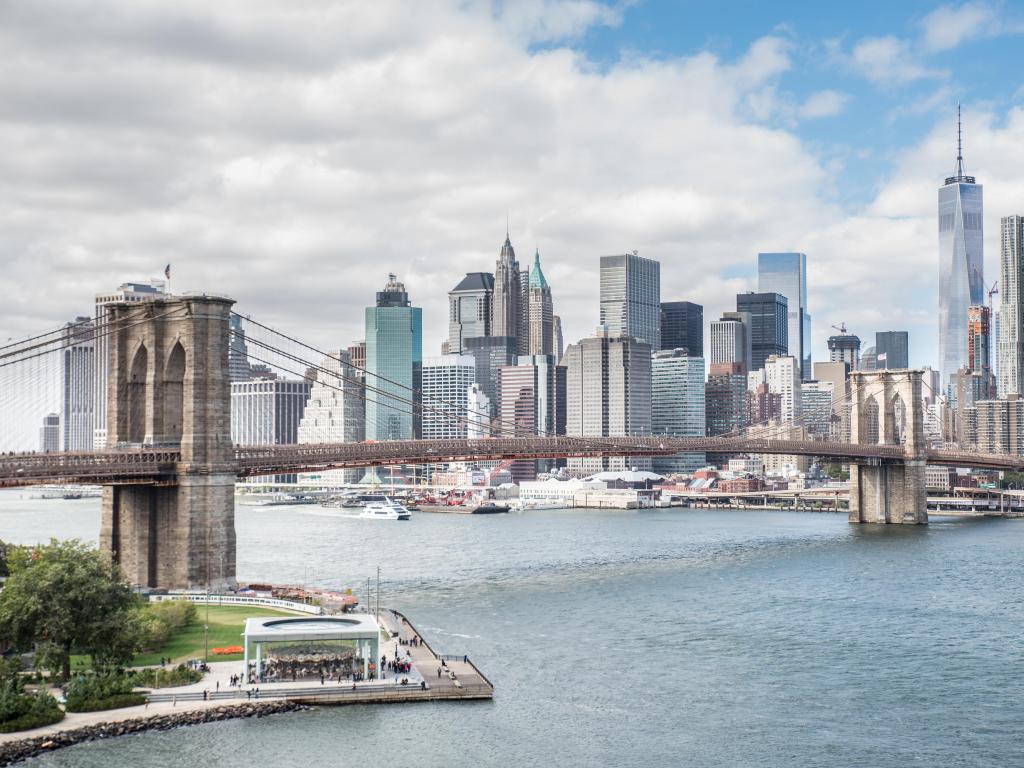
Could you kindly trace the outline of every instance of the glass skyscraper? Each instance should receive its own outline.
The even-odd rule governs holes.
[[[807,285],[806,254],[793,252],[758,253],[758,290],[762,293],[778,293],[787,298],[788,353],[799,360],[802,380],[812,379],[811,347],[811,319],[807,309]]]
[[[384,290],[377,293],[376,306],[367,308],[365,314],[366,340],[366,434],[366,440],[389,440],[418,438],[421,432],[420,395],[422,380],[422,310],[411,306],[405,286],[391,273]]]
[[[975,178],[964,174],[958,106],[958,152],[954,175],[947,178],[938,192],[939,268],[939,363],[943,384],[962,367],[968,366],[968,306],[984,304],[983,247],[983,187],[975,183]]]
[[[641,257],[635,253],[600,257],[600,324],[607,327],[609,336],[628,336],[648,344],[656,350],[660,345],[660,321],[661,315],[660,292],[660,265],[658,261]]]

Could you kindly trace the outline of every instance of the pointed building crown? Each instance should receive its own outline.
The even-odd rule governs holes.
[[[539,248],[535,253],[535,259],[529,277],[529,288],[547,288],[548,284],[544,275],[541,269],[539,252]]]

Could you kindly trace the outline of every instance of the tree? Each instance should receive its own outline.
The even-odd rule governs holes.
[[[52,539],[50,544],[31,550],[30,556],[11,565],[11,573],[0,596],[0,638],[23,650],[36,646],[37,663],[53,671],[59,670],[64,680],[70,679],[70,654],[77,652],[91,655],[94,666],[102,669],[128,663],[139,645],[138,600],[108,556],[77,540],[61,542]]]

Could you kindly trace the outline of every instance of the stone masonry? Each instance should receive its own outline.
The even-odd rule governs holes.
[[[851,441],[858,444],[877,443],[904,446],[905,458],[900,462],[877,461],[873,464],[851,465],[850,486],[849,521],[857,523],[887,523],[924,524],[928,523],[925,472],[926,465],[922,392],[922,370],[884,370],[871,372],[854,372],[850,373],[851,405]]]
[[[147,302],[111,304],[108,309],[108,320],[116,330],[111,336],[110,374],[108,380],[108,449],[145,446],[180,447],[181,456],[172,485],[112,485],[104,488],[100,538],[101,548],[112,552],[129,581],[140,587],[221,589],[234,583],[235,566],[234,487],[237,471],[230,431],[230,383],[228,365],[230,299],[202,296],[162,297]]]

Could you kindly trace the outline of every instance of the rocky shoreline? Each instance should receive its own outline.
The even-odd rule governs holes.
[[[180,727],[240,718],[257,717],[286,712],[309,709],[308,706],[289,701],[268,701],[206,708],[97,724],[60,732],[8,742],[0,744],[0,766],[5,766],[64,747],[95,740],[151,731],[162,731]]]

